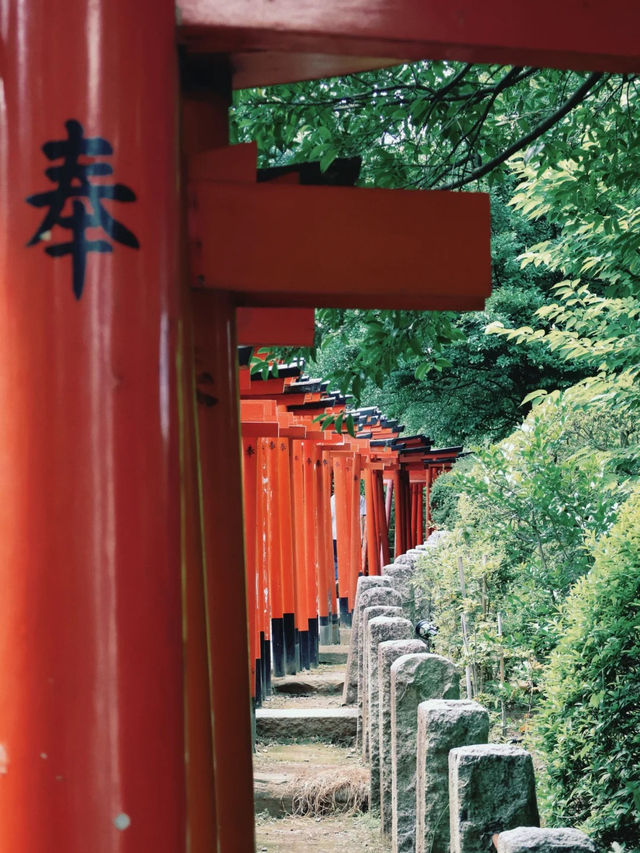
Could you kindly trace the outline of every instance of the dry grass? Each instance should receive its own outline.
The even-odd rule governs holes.
[[[292,813],[296,816],[322,817],[331,814],[357,814],[368,810],[368,771],[363,768],[355,767],[340,771],[326,771],[312,777],[300,777],[295,780],[292,786],[295,792],[292,799]]]

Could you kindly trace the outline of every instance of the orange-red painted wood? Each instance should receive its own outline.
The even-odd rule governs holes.
[[[195,49],[226,53],[267,50],[289,52],[411,59],[457,59],[474,62],[633,72],[640,72],[640,54],[636,34],[640,27],[640,9],[634,0],[611,0],[606,5],[580,0],[565,0],[560,8],[553,0],[539,0],[533,13],[529,5],[515,5],[509,0],[487,0],[481,5],[468,0],[377,0],[354,0],[348,4],[335,0],[318,3],[313,0],[254,0],[250,4],[243,0],[180,0],[182,38]],[[254,76],[243,80],[244,85],[265,85],[269,72],[254,65]],[[302,79],[293,67],[291,80]]]
[[[306,575],[307,603],[307,618],[312,619],[318,616],[318,582],[317,559],[317,491],[313,447],[313,442],[306,440],[301,443],[303,464],[303,481],[304,485],[303,502],[303,519],[305,564],[303,569]]]
[[[349,496],[347,485],[347,477],[345,467],[347,458],[341,454],[336,454],[333,458],[334,486],[334,507],[337,557],[339,594],[341,598],[348,598],[350,594],[350,557],[351,549],[350,544],[351,534]]]
[[[183,625],[185,684],[185,745],[188,758],[186,766],[187,824],[190,853],[208,853],[217,846],[214,765],[209,662],[207,636],[201,506],[198,476],[198,444],[196,410],[196,390],[192,356],[194,343],[190,307],[190,294],[185,286],[181,295],[183,306],[179,345],[180,358],[181,456],[182,504],[182,565],[184,613]]]
[[[191,222],[191,258],[193,275],[207,287],[229,289],[249,305],[332,306],[432,309],[478,309],[491,290],[489,196],[481,193],[456,193],[259,184],[253,185],[200,181],[191,186],[197,201]],[[287,251],[282,251],[282,234],[287,233]],[[466,251],[459,252],[462,241]]]
[[[45,0],[0,0],[0,407],[0,589],[0,743],[2,747],[0,849],[30,853],[90,850],[94,853],[182,853],[185,849],[184,715],[180,554],[180,499],[176,378],[176,335],[179,306],[176,69],[173,4],[167,0],[63,0],[54,6]],[[81,214],[98,215],[89,198],[76,192],[77,239],[62,219],[72,213],[69,197],[59,170],[66,147],[71,165],[82,139],[106,139],[74,162],[113,167],[99,182],[129,187],[130,204],[104,198],[104,207],[135,236],[140,248],[121,244],[96,226],[89,238],[105,240],[113,252],[88,251],[82,277]],[[61,252],[69,241],[76,247],[76,284],[84,284],[79,300],[72,290],[73,255],[50,256],[45,249]],[[51,192],[34,206],[26,198]]]
[[[291,472],[290,449],[290,439],[280,438],[278,442],[278,495],[279,509],[283,596],[283,612],[289,614],[295,614],[295,578],[296,567],[294,541]]]
[[[346,461],[346,474],[349,494],[350,520],[351,527],[350,540],[350,574],[348,598],[349,611],[353,610],[358,576],[363,572],[362,543],[360,500],[360,485],[361,459],[359,454],[354,452]]]
[[[314,341],[315,321],[313,308],[264,308],[238,307],[237,312],[237,325],[238,343],[253,346],[291,346],[312,347]]]
[[[228,293],[194,290],[192,297],[196,351],[196,374],[199,391],[216,401],[210,406],[202,399],[198,407],[207,589],[216,782],[216,807],[219,850],[226,851],[254,849],[254,823],[246,819],[253,809],[253,786],[251,752],[250,679],[245,572],[243,546],[242,484],[240,462],[240,431],[234,306]]]
[[[327,611],[320,609],[320,615],[337,614],[333,546],[330,503],[331,499],[331,482],[332,472],[330,460],[324,451],[320,450],[321,469],[320,467],[321,487],[318,523],[321,527],[321,562],[323,581],[322,590],[327,602]],[[324,607],[323,600],[320,607]]]
[[[363,469],[363,476],[365,487],[366,515],[365,520],[365,529],[366,551],[368,574],[373,575],[379,574],[379,538],[377,534],[377,526],[378,522],[375,504],[373,477],[369,467],[366,464]]]
[[[389,564],[390,560],[390,554],[388,524],[387,499],[384,492],[383,472],[376,472],[376,480],[378,495],[379,524],[381,544],[381,566]],[[391,497],[391,484],[389,484],[388,491],[389,505]]]
[[[259,627],[257,613],[258,589],[258,575],[256,553],[257,502],[257,441],[252,438],[243,438],[242,444],[243,450],[242,462],[243,480],[243,500],[247,597],[249,641],[249,652],[252,695],[255,699],[256,671],[256,664],[260,656]]]
[[[232,57],[233,69],[233,84],[236,89],[305,80],[347,75],[376,68],[398,64],[402,60],[351,56],[336,56],[325,54],[253,51],[246,53],[234,53]]]
[[[261,486],[265,496],[265,509],[266,513],[265,524],[267,555],[266,565],[269,579],[270,601],[270,615],[272,619],[282,619],[284,598],[283,585],[280,505],[277,498],[279,489],[279,474],[277,440],[273,438],[261,439],[266,463]]]
[[[296,566],[295,583],[296,617],[296,626],[301,630],[307,630],[307,621],[310,617],[308,610],[308,574],[306,570],[306,555],[304,538],[305,534],[304,495],[304,441],[292,440],[291,460],[292,506],[293,510],[294,544]]]

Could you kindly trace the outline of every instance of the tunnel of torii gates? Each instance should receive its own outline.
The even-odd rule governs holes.
[[[398,453],[398,482],[406,481],[399,451],[376,448],[370,440],[321,436],[303,416],[266,397],[240,430],[236,325],[243,310],[253,311],[252,344],[269,344],[270,310],[332,307],[469,310],[481,308],[490,290],[489,199],[475,193],[411,192],[256,182],[256,151],[251,145],[228,148],[227,112],[233,88],[312,78],[428,58],[638,73],[640,8],[635,0],[536,0],[536,4],[503,0],[350,0],[179,0],[48,0],[0,0],[0,831],[0,849],[17,853],[242,853],[253,850],[250,657],[243,545],[242,441],[257,441],[249,466],[276,464],[248,424],[277,424],[279,436],[308,443],[309,458],[332,457],[336,481],[348,497],[348,472],[359,465],[371,479],[378,533],[384,533],[380,486],[388,456]],[[327,486],[292,470],[313,501]],[[301,576],[298,619],[314,611]],[[353,542],[345,581],[351,596],[357,558]],[[296,320],[277,315],[296,344]],[[377,540],[371,542],[371,568],[378,561]],[[298,535],[292,549],[310,547]]]
[[[319,643],[330,643],[340,621],[349,625],[357,579],[360,574],[378,575],[390,558],[389,523],[394,502],[393,553],[399,554],[424,542],[430,531],[429,493],[436,476],[451,467],[463,447],[434,448],[424,435],[400,436],[404,428],[373,407],[352,411],[356,435],[320,429],[317,414],[338,416],[345,411],[346,398],[327,391],[329,383],[303,376],[301,365],[278,365],[277,376],[251,376],[249,366],[241,366],[239,379],[244,493],[245,544],[251,668],[253,696],[258,704],[269,689],[271,669],[278,676],[317,664]],[[339,601],[336,592],[330,496],[335,493],[336,552]],[[246,324],[240,316],[237,331],[242,335]],[[361,481],[364,486],[364,507],[361,503]]]

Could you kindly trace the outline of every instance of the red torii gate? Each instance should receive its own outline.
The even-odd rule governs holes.
[[[184,270],[180,160],[227,142],[226,117],[231,73],[225,59],[212,69],[207,91],[185,79],[179,108],[174,4],[168,0],[63,0],[0,0],[0,400],[3,418],[0,436],[0,672],[0,845],[20,853],[250,851],[253,844],[245,588],[242,569],[242,523],[235,351],[236,305],[320,305],[327,292],[301,291],[308,268],[303,253],[315,247],[294,221],[308,205],[330,210],[329,194],[296,187],[253,188],[249,168],[225,186],[208,175],[195,196],[208,210],[200,225],[220,232],[202,234],[202,255],[192,268],[213,289],[190,292]],[[533,8],[496,0],[486,3],[403,0],[393,3],[341,3],[181,0],[178,34],[187,52],[233,56],[240,84],[259,83],[371,67],[396,59],[436,57],[635,72],[640,70],[637,41],[640,10],[634,0],[537,2]],[[489,289],[486,260],[426,294],[419,280],[396,299],[367,281],[342,304],[339,289],[329,299],[336,304],[429,308],[478,306]],[[292,228],[301,241],[283,268],[260,236],[271,204],[282,205],[280,227]],[[339,201],[371,227],[388,204],[402,217],[393,195],[369,191],[371,217],[346,194]],[[254,259],[273,265],[273,275],[259,276]],[[428,201],[415,201],[420,215],[436,216]],[[485,239],[489,229],[470,225],[470,234]],[[437,239],[447,246],[446,226]]]

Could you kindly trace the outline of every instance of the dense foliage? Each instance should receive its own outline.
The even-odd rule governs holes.
[[[635,79],[617,75],[589,75],[543,69],[472,66],[449,62],[419,62],[364,74],[237,93],[231,120],[236,141],[257,140],[261,167],[317,159],[325,169],[336,156],[359,156],[362,160],[360,184],[388,187],[437,188],[462,185],[492,191],[493,294],[485,312],[457,317],[453,314],[318,310],[317,370],[343,391],[383,406],[393,417],[402,417],[413,430],[430,433],[438,443],[503,438],[520,420],[519,402],[532,390],[565,387],[591,372],[585,365],[564,365],[562,355],[541,347],[525,350],[483,336],[487,323],[502,323],[507,329],[534,325],[534,312],[551,301],[550,288],[564,277],[560,271],[551,275],[534,264],[522,272],[516,258],[532,246],[557,237],[556,217],[530,222],[528,201],[519,212],[507,208],[514,184],[510,168],[515,153],[521,152],[523,166],[536,174],[555,165],[567,154],[605,143],[613,152],[621,139],[629,147],[634,126]]]
[[[360,184],[386,187],[483,189],[492,192],[493,292],[484,311],[465,314],[319,310],[314,369],[337,385],[407,423],[409,432],[425,432],[438,443],[474,443],[475,452],[438,480],[432,492],[433,520],[445,532],[423,560],[419,581],[426,611],[441,626],[435,649],[464,664],[472,692],[492,707],[521,715],[523,708],[537,719],[540,755],[548,770],[546,818],[563,824],[580,823],[600,844],[621,843],[640,850],[639,701],[640,495],[636,490],[640,469],[640,249],[640,132],[637,78],[426,61],[346,78],[238,93],[233,115],[236,140],[257,139],[262,167],[318,158],[324,170],[336,156],[361,156]]]
[[[544,681],[544,697],[536,721],[536,728],[545,754],[548,783],[546,794],[549,817],[559,825],[578,825],[602,843],[625,843],[632,849],[640,848],[640,766],[637,761],[640,745],[640,489],[622,509],[617,523],[595,548],[595,564],[590,573],[576,584],[562,609],[563,634],[552,656]]]
[[[603,407],[586,415],[567,398],[555,392],[531,412],[520,427],[506,439],[481,451],[438,480],[434,490],[434,519],[450,531],[443,543],[426,554],[418,581],[427,591],[432,617],[440,626],[438,650],[458,660],[469,660],[478,670],[480,687],[497,697],[507,691],[514,702],[530,704],[531,695],[549,653],[556,645],[559,633],[558,609],[574,582],[587,573],[593,562],[591,544],[608,531],[629,488],[627,479],[616,476],[617,452],[625,426],[624,417]],[[496,681],[498,646],[503,647],[508,657],[506,686],[500,689]],[[470,653],[464,656],[460,619],[465,613],[473,635]],[[505,637],[499,642],[497,634],[497,614],[501,612]],[[635,442],[640,436],[631,429],[630,434]]]

